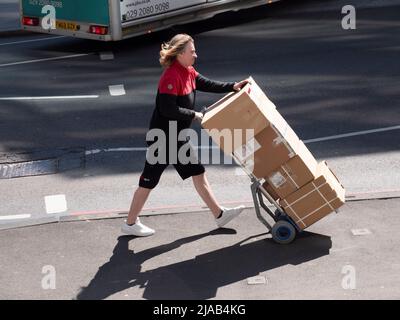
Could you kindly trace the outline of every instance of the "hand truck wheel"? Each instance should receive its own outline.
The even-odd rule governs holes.
[[[279,220],[281,221],[276,222],[271,231],[273,240],[279,244],[288,244],[292,242],[295,239],[296,235],[296,230],[294,226],[289,222],[284,220]]]

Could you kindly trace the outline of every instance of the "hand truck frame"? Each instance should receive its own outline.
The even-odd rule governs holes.
[[[233,153],[231,155],[236,163],[244,170],[251,180],[251,184],[250,187],[256,215],[259,221],[264,224],[271,234],[274,241],[280,244],[288,244],[294,241],[298,233],[303,231],[284,210],[272,196],[268,192],[263,186],[263,179],[259,179],[243,165]],[[272,226],[262,214],[261,208],[273,219],[274,223]],[[271,205],[275,208],[274,212],[264,201],[265,197]]]

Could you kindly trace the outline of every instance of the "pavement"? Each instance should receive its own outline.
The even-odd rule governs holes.
[[[181,214],[144,216],[141,221],[157,230],[153,237],[141,238],[122,235],[119,229],[124,217],[98,220],[82,219],[0,231],[1,250],[0,255],[0,299],[117,299],[121,300],[162,299],[168,300],[203,299],[261,300],[290,299],[400,299],[400,253],[397,249],[400,238],[399,198],[378,200],[354,201],[348,202],[338,214],[332,214],[321,220],[299,235],[291,245],[280,245],[275,243],[263,225],[257,219],[253,208],[248,209],[224,228],[217,229],[210,212],[192,212]]]

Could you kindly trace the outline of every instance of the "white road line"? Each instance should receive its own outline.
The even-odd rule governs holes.
[[[355,132],[344,134],[313,139],[306,140],[302,141],[305,143],[309,143],[323,141],[338,139],[355,136],[382,132],[394,130],[400,130],[400,125],[395,126],[370,130]],[[97,149],[86,151],[86,155],[94,154],[104,152],[122,152],[143,151],[147,151],[147,147],[127,147],[123,148],[117,148],[101,149]],[[217,146],[194,146],[195,149],[221,149]]]
[[[63,99],[92,99],[99,98],[99,96],[97,95],[82,95],[78,96],[52,96],[32,97],[4,97],[0,98],[0,100],[44,100]]]
[[[102,149],[98,149],[90,150],[85,152],[85,155],[98,154],[96,153],[119,152],[123,152],[142,151],[147,151],[147,148],[145,147],[141,147],[143,148],[137,147],[139,148],[118,148]]]
[[[47,214],[51,214],[60,213],[67,211],[67,205],[66,198],[64,194],[60,194],[62,195],[57,195],[45,196],[45,202],[46,210]]]
[[[364,135],[374,133],[383,132],[387,131],[398,130],[400,129],[400,125],[396,126],[394,126],[390,127],[380,128],[369,130],[355,132],[351,132],[351,133],[337,135],[324,137],[306,140],[302,141],[306,144],[309,143],[325,141],[329,140],[333,140],[350,137],[355,136]]]
[[[138,151],[142,152],[143,151],[147,151],[148,148],[146,147],[124,147],[122,148],[117,148],[101,149],[97,149],[89,150],[85,152],[85,155],[97,154],[98,153],[117,152],[133,152]],[[216,146],[210,146],[212,147],[206,146],[196,146],[193,148],[198,149],[217,149],[219,150],[220,148]]]
[[[31,215],[29,214],[23,214],[19,215],[14,215],[4,216],[0,216],[0,221],[11,220],[26,219],[31,217]]]
[[[63,56],[50,58],[40,59],[24,61],[11,63],[4,64],[0,64],[0,67],[5,67],[10,66],[27,64],[34,63],[49,61],[59,60],[66,59],[74,58],[79,57],[91,55],[94,53],[86,53],[84,54],[79,54]]]
[[[66,38],[66,36],[57,36],[53,37],[49,37],[41,39],[26,40],[13,42],[4,43],[0,44],[0,46],[3,46],[17,44],[33,42],[43,41],[54,40],[52,39]]]

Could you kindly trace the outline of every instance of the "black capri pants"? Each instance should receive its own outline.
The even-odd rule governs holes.
[[[195,155],[192,147],[186,144],[189,142],[183,142],[179,141],[177,144],[177,152],[174,163],[172,164],[182,179],[184,180],[190,177],[202,174],[205,172],[205,168],[194,155]],[[146,154],[146,160],[143,171],[140,177],[139,186],[145,188],[150,189],[154,189],[158,184],[162,174],[164,171],[171,163],[169,156],[169,147],[167,142],[166,151],[166,163],[159,163],[151,164],[148,160]],[[189,151],[191,156],[189,163],[182,163],[178,156],[178,152],[181,147],[185,147],[189,150],[185,153],[189,158]]]

